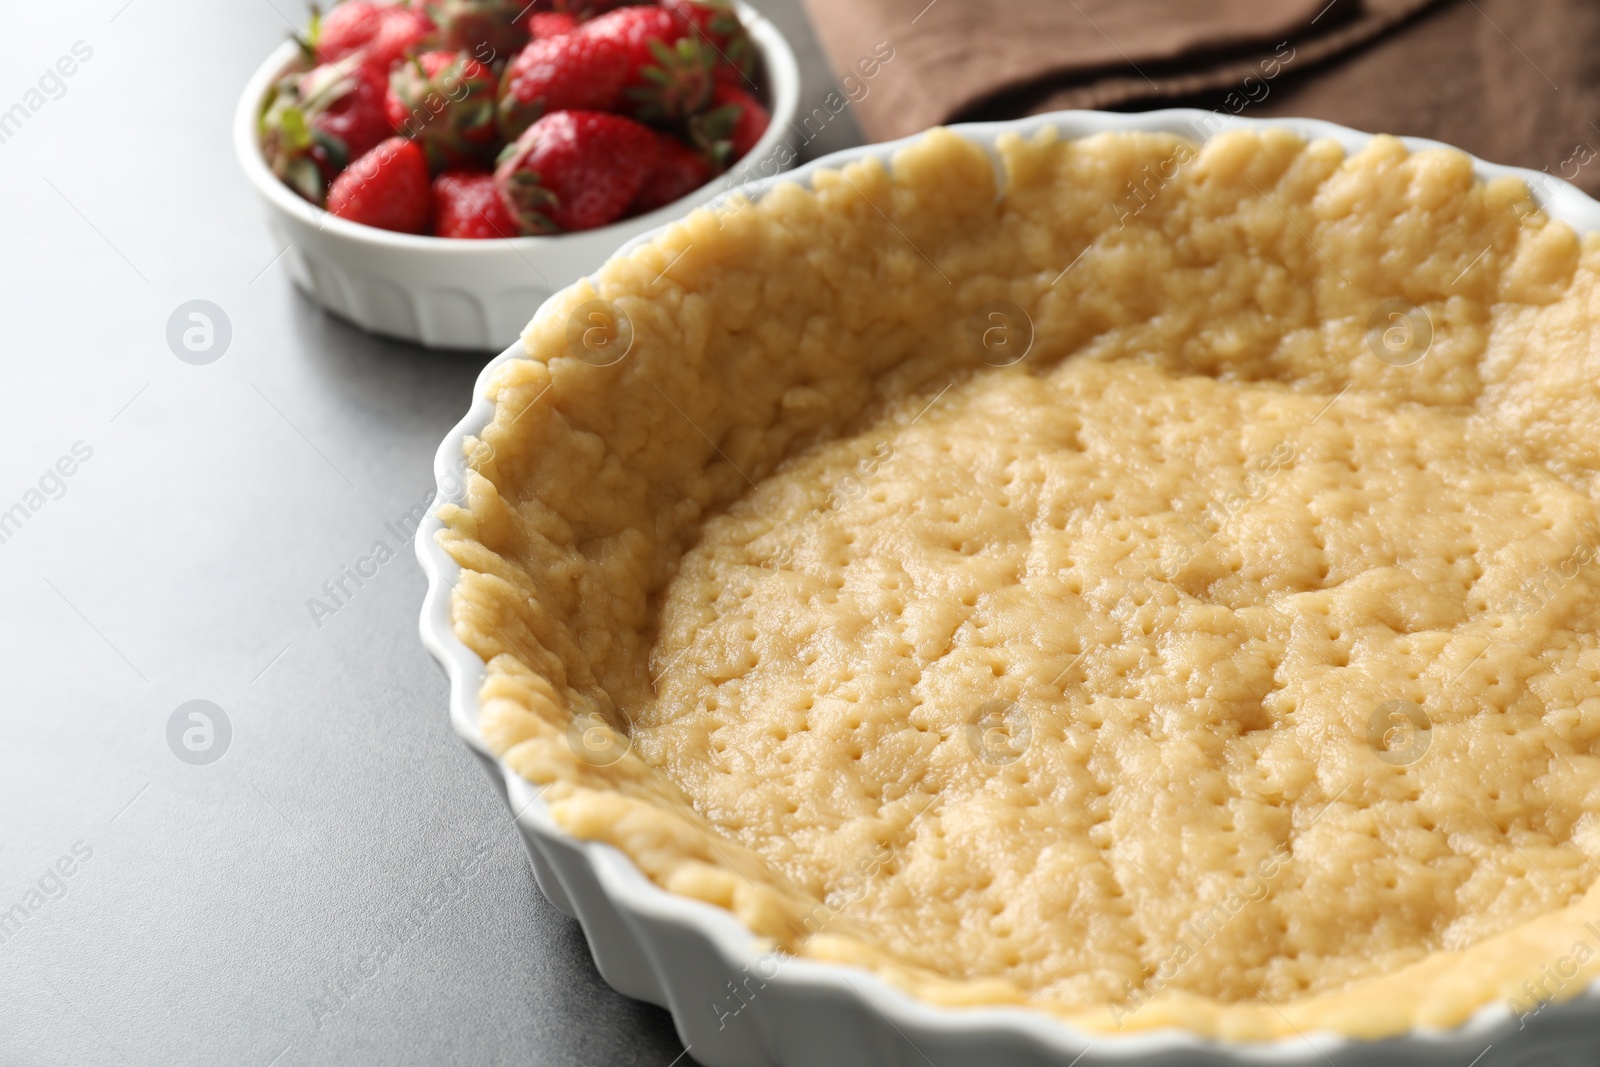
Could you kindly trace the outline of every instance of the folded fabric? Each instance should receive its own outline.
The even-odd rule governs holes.
[[[1455,0],[1432,7],[1372,42],[1319,66],[1303,66],[1298,59],[1261,100],[1242,111],[1245,116],[1300,116],[1326,119],[1364,130],[1427,137],[1455,145],[1486,160],[1526,167],[1569,181],[1593,196],[1600,196],[1600,67],[1593,54],[1600,37],[1600,7],[1591,0],[1541,0],[1537,5],[1511,0]],[[1228,111],[1227,90],[1204,97],[1172,101]],[[1039,101],[1044,109],[1062,106],[1057,100]]]
[[[1204,4],[1177,0],[806,0],[820,39],[842,78],[854,77],[863,61],[880,60],[886,69],[856,103],[858,121],[871,139],[888,139],[975,114],[1021,114],[1047,107],[1109,107],[1139,100],[1189,95],[1261,77],[1261,64],[1281,63],[1287,48],[1297,64],[1311,64],[1368,41],[1433,0],[1214,0]]]
[[[1455,144],[1486,159],[1543,170],[1600,195],[1600,68],[1591,57],[1600,36],[1600,7],[1591,0],[1444,0],[1131,0],[805,0],[849,99],[829,100],[829,111],[849,106],[869,138],[884,140],[950,121],[1009,117],[1065,108],[1125,109],[1185,105],[1250,116],[1321,117],[1364,130],[1424,136]]]

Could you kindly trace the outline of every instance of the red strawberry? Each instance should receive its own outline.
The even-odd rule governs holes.
[[[616,107],[628,72],[628,60],[622,49],[614,42],[573,33],[534,41],[515,57],[504,74],[498,112],[501,135],[514,140],[531,124],[547,113],[563,110],[606,111]]]
[[[434,32],[435,28],[425,13],[413,8],[368,0],[347,0],[313,23],[311,39],[318,62],[333,62],[360,51],[368,63],[383,72],[408,51],[421,46]]]
[[[366,153],[389,135],[390,131],[383,103],[385,88],[383,74],[371,66],[361,65],[347,71],[340,71],[340,80],[346,90],[311,120],[313,129],[339,141],[342,152],[331,146],[328,151],[335,172]],[[313,70],[306,77],[314,81],[317,71]],[[340,70],[336,65],[320,70]]]
[[[726,0],[662,0],[662,5],[686,24],[712,52],[714,59],[714,79],[752,89],[759,60],[758,52],[734,9]]]
[[[403,137],[390,137],[358,159],[334,180],[328,192],[327,209],[333,215],[377,228],[410,233],[424,233],[428,229],[431,201],[428,167],[424,152],[416,143]]]
[[[623,90],[621,109],[641,121],[668,123],[679,121],[700,110],[709,98],[712,81],[711,70],[715,53],[705,46],[687,21],[660,7],[623,7],[583,24],[577,32],[591,39],[610,41],[621,47],[628,60],[628,73]]]
[[[384,79],[381,73],[363,63],[360,56],[351,56],[337,63],[322,65],[302,74],[289,75],[279,83],[260,121],[263,151],[273,172],[312,202],[321,204],[326,184],[352,160],[366,153],[391,133],[383,105]]]
[[[512,56],[528,42],[528,31],[525,24],[518,19],[530,7],[529,0],[424,0],[426,8],[439,29],[444,46],[455,51],[467,51],[486,63]]]
[[[650,129],[620,116],[588,111],[556,111],[531,124],[503,156],[494,176],[500,196],[526,233],[539,233],[582,230],[603,225],[620,217],[640,191],[654,167],[658,150],[655,134]]]
[[[673,202],[705,184],[711,177],[710,166],[703,157],[672,136],[657,133],[658,162],[629,208],[629,214],[640,214]]]
[[[449,171],[435,178],[432,185],[434,226],[433,233],[439,237],[465,239],[491,239],[519,236],[519,226],[507,210],[496,189],[493,175],[487,172],[465,171]]]
[[[763,106],[743,90],[731,85],[719,84],[714,88],[709,109],[689,121],[692,140],[705,151],[717,167],[725,168],[748,153],[767,131],[771,117]]]
[[[563,12],[550,12],[534,11],[525,18],[525,24],[533,40],[541,40],[564,35],[573,32],[578,25],[578,21],[573,15]]]
[[[498,135],[495,119],[496,79],[491,70],[464,53],[434,51],[413,57],[395,68],[389,79],[386,107],[391,129],[421,144],[435,171],[473,161],[488,162]]]
[[[642,4],[651,4],[655,0],[549,0],[551,9],[572,16],[579,24],[622,6]]]

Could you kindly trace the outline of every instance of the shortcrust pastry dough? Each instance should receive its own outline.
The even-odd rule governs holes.
[[[489,664],[481,694],[483,734],[576,836],[614,843],[663,887],[729,908],[775,951],[857,963],[941,1005],[1025,1002],[1095,1031],[1177,1026],[1228,1038],[1267,1038],[1325,1029],[1366,1036],[1458,1023],[1488,1002],[1574,995],[1600,967],[1600,821],[1599,353],[1594,351],[1600,243],[1544,218],[1518,181],[1474,182],[1469,158],[1378,138],[1360,154],[1271,130],[1223,134],[1201,147],[1159,134],[1006,140],[990,155],[937,130],[884,166],[870,161],[691,217],[551,302],[490,386],[495,418],[468,447],[469,499],[444,509],[441,542],[463,567],[453,603],[457,635]],[[574,357],[568,317],[597,298],[629,317],[632,348],[613,366]],[[1006,367],[975,339],[999,306],[1025,313],[1026,357]],[[1575,977],[1547,978],[1581,941],[1591,946]],[[1389,323],[1411,332],[1384,350]],[[584,747],[614,727],[613,747]]]

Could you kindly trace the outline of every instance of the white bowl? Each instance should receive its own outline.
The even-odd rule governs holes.
[[[270,87],[301,55],[293,41],[280,46],[252,75],[236,108],[233,144],[243,169],[264,200],[275,247],[287,249],[284,257],[294,283],[316,302],[365,329],[436,348],[498,350],[513,342],[541,303],[554,292],[597,269],[622,242],[656,228],[741,183],[780,172],[794,159],[792,136],[800,89],[798,66],[790,44],[767,18],[740,1],[736,9],[761,55],[771,102],[771,123],[762,138],[732,170],[677,201],[649,213],[586,232],[495,240],[455,240],[389,232],[336,218],[297,195],[271,172],[262,154],[256,129],[261,106]]]
[[[451,722],[505,797],[529,850],[539,885],[556,908],[580,920],[601,976],[622,993],[669,1009],[691,1055],[707,1067],[936,1067],[1176,1065],[1306,1067],[1388,1064],[1444,1067],[1593,1067],[1600,1059],[1600,984],[1565,1003],[1546,1007],[1522,1030],[1505,1004],[1487,1005],[1466,1024],[1450,1030],[1418,1030],[1384,1041],[1364,1041],[1324,1032],[1273,1042],[1227,1042],[1176,1030],[1110,1035],[1081,1032],[1042,1012],[1018,1008],[945,1009],[917,1000],[860,969],[799,959],[774,960],[757,954],[752,935],[727,911],[667,892],[647,879],[625,854],[607,845],[575,839],[556,825],[534,787],[494,757],[478,729],[478,695],[486,665],[454,636],[449,601],[461,569],[436,542],[439,503],[463,503],[463,439],[480,434],[494,414],[486,386],[500,364],[523,355],[519,343],[487,364],[477,381],[471,409],[441,445],[435,459],[436,497],[416,536],[416,550],[429,583],[420,618],[422,640],[449,677]],[[1144,113],[1060,112],[1017,121],[953,126],[954,132],[990,149],[1002,133],[1030,134],[1049,124],[1071,139],[1114,130],[1167,131],[1202,141],[1223,129],[1276,126],[1308,138],[1331,138],[1354,154],[1373,136],[1318,120],[1250,120],[1187,108]],[[1546,213],[1582,232],[1600,231],[1600,203],[1548,174],[1473,160],[1479,179],[1514,176],[1526,182]],[[808,183],[815,171],[871,157],[885,161],[915,137],[862,147],[821,158],[778,180]],[[754,199],[776,184],[770,178],[740,190]],[[1401,138],[1411,151],[1446,146],[1420,138]],[[621,257],[654,235],[636,236],[616,253]]]

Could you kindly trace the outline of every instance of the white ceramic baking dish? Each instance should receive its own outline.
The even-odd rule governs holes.
[[[996,1067],[1003,1065],[1103,1067],[1116,1064],[1312,1067],[1319,1065],[1415,1065],[1423,1067],[1591,1067],[1600,1062],[1600,986],[1544,1011],[1521,1028],[1505,1004],[1488,1005],[1461,1028],[1415,1032],[1376,1043],[1317,1033],[1269,1043],[1229,1043],[1174,1030],[1121,1035],[1082,1033],[1045,1014],[1017,1008],[945,1009],[921,1002],[857,968],[759,955],[751,935],[725,910],[668,893],[648,880],[625,855],[608,846],[576,840],[555,825],[533,786],[492,757],[478,730],[478,695],[486,665],[452,633],[449,599],[460,568],[435,542],[437,500],[415,539],[428,584],[421,620],[422,639],[448,675],[453,727],[484,763],[506,799],[526,842],[540,886],[555,906],[581,922],[601,975],[621,993],[668,1008],[691,1055],[707,1067]],[[1251,120],[1187,108],[1136,114],[1062,112],[1019,121],[953,126],[960,135],[988,147],[1007,131],[1026,135],[1052,124],[1068,139],[1114,130],[1165,131],[1203,141],[1223,128],[1279,125],[1309,138],[1333,138],[1352,154],[1364,147],[1372,135],[1316,120]],[[487,426],[494,408],[484,391],[496,367],[522,353],[518,344],[489,363],[479,377],[471,409],[443,442],[434,461],[439,501],[462,501],[463,439]],[[1583,232],[1600,230],[1600,203],[1549,175],[1474,160],[1480,179],[1513,175],[1526,181],[1548,214]],[[742,192],[757,198],[776,181],[808,182],[815,171],[870,157],[886,160],[911,139],[838,152],[776,179],[748,185]],[[1442,146],[1436,141],[1402,138],[1410,150]],[[620,256],[655,235],[648,232],[622,246]]]
[[[585,232],[495,240],[455,240],[390,232],[338,219],[300,197],[270,172],[261,151],[256,127],[262,102],[271,85],[299,58],[299,46],[290,40],[272,53],[250,78],[235,111],[233,136],[236,156],[266,205],[268,228],[294,283],[313,300],[364,329],[441,349],[498,350],[515,341],[535,310],[554,292],[597,269],[623,241],[655,229],[744,181],[780,172],[794,156],[792,146],[800,86],[797,62],[789,42],[769,20],[741,1],[736,8],[763,58],[771,106],[770,127],[749,153],[729,172],[679,200],[647,214]]]

